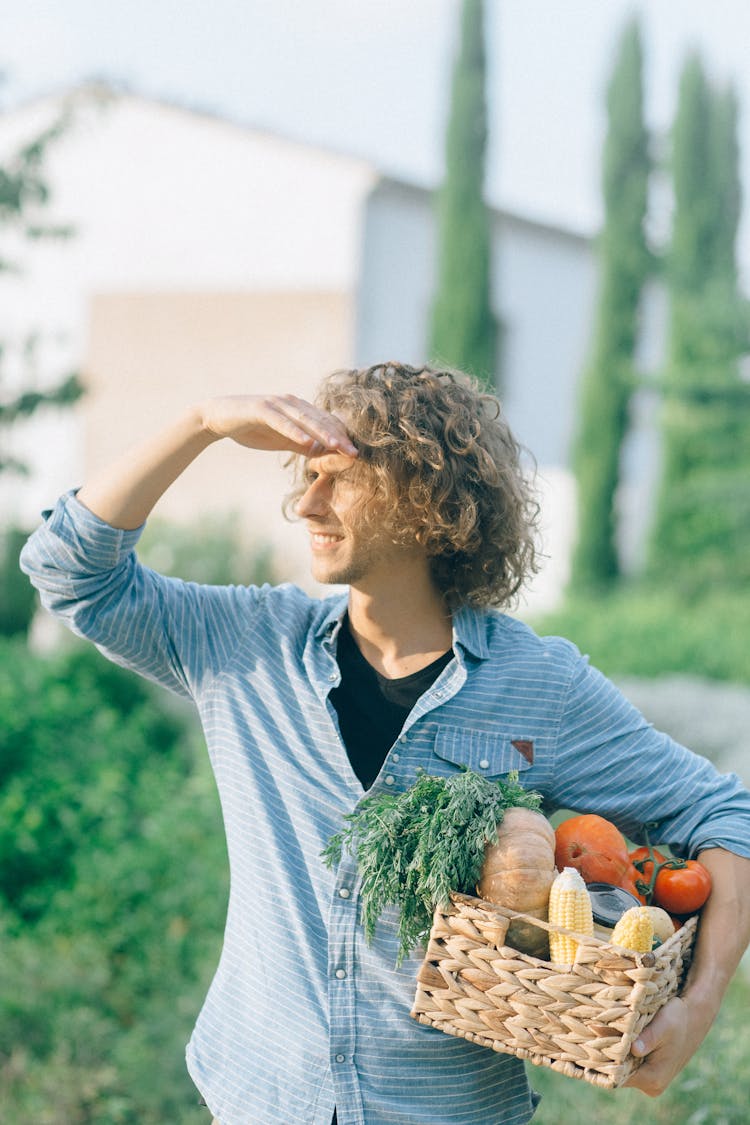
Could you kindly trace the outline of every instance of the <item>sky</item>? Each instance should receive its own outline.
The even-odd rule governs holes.
[[[459,0],[127,0],[27,0],[21,4],[0,0],[0,67],[6,75],[0,102],[6,109],[32,97],[93,77],[108,79],[140,94],[165,99],[373,160],[385,171],[426,184],[438,182],[443,164],[443,136],[450,95],[450,73],[458,30]],[[492,0],[487,0],[488,92],[491,125],[487,191],[493,203],[531,217],[589,233],[600,223],[599,159],[605,124],[603,96],[617,41],[627,18],[638,12],[645,35],[647,119],[656,132],[666,135],[673,117],[680,70],[689,51],[699,49],[709,74],[718,83],[735,81],[742,105],[741,142],[745,186],[750,184],[750,2],[744,0]],[[750,222],[744,221],[740,255],[750,275]]]

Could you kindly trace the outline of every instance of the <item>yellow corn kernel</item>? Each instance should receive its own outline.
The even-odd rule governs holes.
[[[618,945],[636,952],[648,952],[652,949],[654,933],[654,925],[647,907],[632,907],[623,914],[616,924],[610,940],[611,944]]]
[[[594,931],[591,900],[584,882],[580,874],[575,868],[567,867],[553,880],[550,892],[548,920],[551,925],[560,926],[580,934],[592,935]],[[560,964],[572,964],[575,959],[578,943],[573,937],[552,930],[550,934],[550,958],[552,962]]]

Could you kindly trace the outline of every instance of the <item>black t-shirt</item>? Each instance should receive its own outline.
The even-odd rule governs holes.
[[[369,789],[377,776],[389,750],[397,738],[409,713],[417,699],[429,688],[453,657],[452,649],[426,667],[408,676],[392,679],[383,676],[367,662],[354,641],[346,616],[339,631],[337,657],[342,679],[340,685],[331,691],[330,698],[338,716],[340,730],[352,768],[365,789]]]

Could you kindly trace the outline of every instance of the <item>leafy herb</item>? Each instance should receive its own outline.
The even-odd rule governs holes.
[[[430,931],[434,909],[448,905],[450,891],[472,892],[479,879],[487,843],[493,842],[505,808],[516,806],[538,809],[542,799],[539,793],[524,790],[519,784],[517,770],[510,773],[505,781],[491,781],[467,769],[446,779],[421,772],[416,782],[403,793],[376,793],[364,799],[356,810],[344,818],[348,825],[331,839],[322,856],[330,869],[340,863],[344,850],[355,857],[361,878],[362,921],[367,942],[372,940],[378,918],[387,905],[400,906],[398,966],[412,948],[424,942]]]

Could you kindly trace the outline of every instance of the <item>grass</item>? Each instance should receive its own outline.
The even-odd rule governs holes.
[[[750,1010],[750,981],[741,969],[732,981],[719,1015],[707,1038],[686,1067],[659,1098],[653,1099],[634,1089],[602,1090],[582,1081],[565,1077],[545,1068],[528,1066],[531,1086],[544,1096],[534,1118],[534,1125],[558,1125],[562,1122],[602,1121],[609,1125],[746,1125],[750,1119],[750,1067],[748,1063],[747,1017]]]

